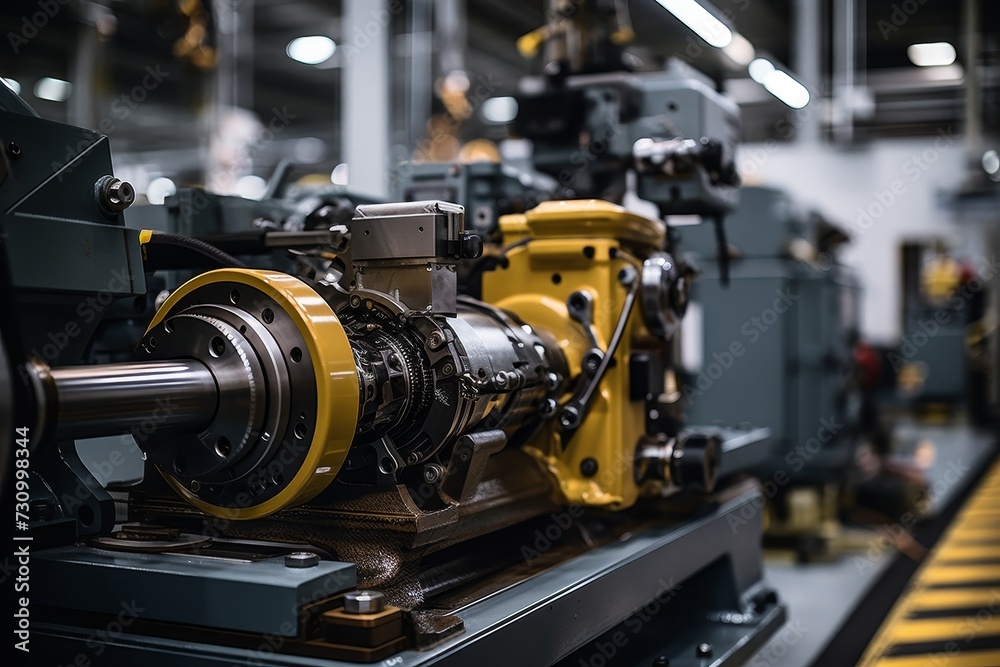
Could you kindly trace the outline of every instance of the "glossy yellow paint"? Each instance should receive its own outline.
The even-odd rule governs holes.
[[[290,316],[306,342],[313,365],[317,399],[316,421],[309,450],[302,466],[281,492],[265,502],[240,508],[214,506],[194,496],[168,473],[161,471],[168,482],[180,495],[207,514],[232,519],[255,519],[272,514],[282,509],[306,502],[325,489],[338,473],[352,443],[357,423],[357,409],[360,389],[353,354],[345,331],[327,302],[306,284],[292,276],[280,272],[239,269],[222,269],[201,274],[178,288],[156,313],[149,327],[154,327],[173,311],[184,297],[203,286],[221,282],[232,282],[256,289],[271,297]]]
[[[985,651],[970,651],[958,652],[951,655],[945,653],[935,654],[931,656],[926,655],[904,656],[885,658],[875,663],[873,667],[995,667],[1000,664],[1000,650],[987,650]]]
[[[591,347],[583,327],[568,316],[566,301],[573,292],[583,289],[593,298],[594,316],[593,333],[601,349],[606,349],[622,309],[628,290],[617,281],[622,268],[640,264],[635,257],[660,248],[666,229],[661,222],[634,215],[611,203],[595,200],[546,202],[524,214],[505,216],[499,221],[507,251],[508,266],[483,275],[483,300],[515,314],[531,326],[554,336],[567,357],[571,376],[579,374],[584,353]],[[645,431],[645,401],[631,401],[629,393],[628,358],[636,343],[647,337],[637,303],[630,317],[613,366],[609,368],[584,422],[565,448],[554,426],[545,427],[525,448],[554,477],[562,503],[621,509],[633,505],[640,494],[633,475],[635,446]],[[581,463],[590,457],[599,463],[597,473],[589,478],[581,474]]]

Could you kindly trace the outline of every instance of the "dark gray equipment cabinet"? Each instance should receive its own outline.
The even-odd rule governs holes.
[[[860,403],[853,386],[852,340],[857,331],[860,285],[851,270],[838,263],[835,251],[817,251],[809,258],[792,258],[789,249],[796,244],[801,254],[805,241],[820,249],[825,223],[798,210],[784,192],[771,188],[744,187],[740,207],[726,222],[730,245],[737,251],[730,268],[730,285],[720,283],[714,236],[704,226],[679,228],[679,248],[696,255],[702,273],[694,283],[691,296],[695,306],[681,338],[687,377],[682,389],[686,399],[686,414],[692,423],[752,424],[771,428],[773,452],[760,472],[765,480],[788,475],[784,484],[821,484],[836,480],[851,462],[854,415]]]

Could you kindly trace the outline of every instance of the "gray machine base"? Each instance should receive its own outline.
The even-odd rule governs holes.
[[[378,664],[395,667],[446,666],[613,665],[649,665],[662,654],[672,667],[733,665],[743,663],[784,622],[785,610],[763,583],[760,545],[762,496],[756,488],[750,488],[702,516],[673,526],[649,529],[612,544],[599,547],[456,611],[465,622],[465,631],[425,651],[407,650]],[[45,665],[63,664],[78,654],[100,654],[95,663],[103,666],[208,667],[250,664],[271,667],[346,667],[349,663],[125,633],[95,646],[93,629],[39,623],[33,630],[32,664]],[[711,656],[697,656],[698,645],[711,644]]]

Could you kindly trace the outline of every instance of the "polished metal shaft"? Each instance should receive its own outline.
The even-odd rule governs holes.
[[[59,368],[49,371],[54,393],[58,438],[82,438],[122,434],[140,426],[144,428],[184,428],[196,431],[206,427],[214,416],[218,405],[218,389],[213,375],[205,365],[192,358],[174,361],[126,363]]]

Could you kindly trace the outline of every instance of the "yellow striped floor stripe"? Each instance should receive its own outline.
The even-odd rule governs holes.
[[[903,656],[886,658],[874,663],[876,667],[998,667],[1000,663],[1000,650],[991,650],[989,651],[982,651],[959,653],[952,655],[945,654],[929,656],[925,655],[913,656]]]
[[[914,592],[910,601],[910,611],[915,612],[921,612],[952,609],[975,609],[1000,604],[1000,591],[995,591],[988,589],[978,589],[944,588],[940,589],[926,589]]]
[[[1000,667],[1000,462],[995,463],[920,568],[882,625],[857,667]]]

